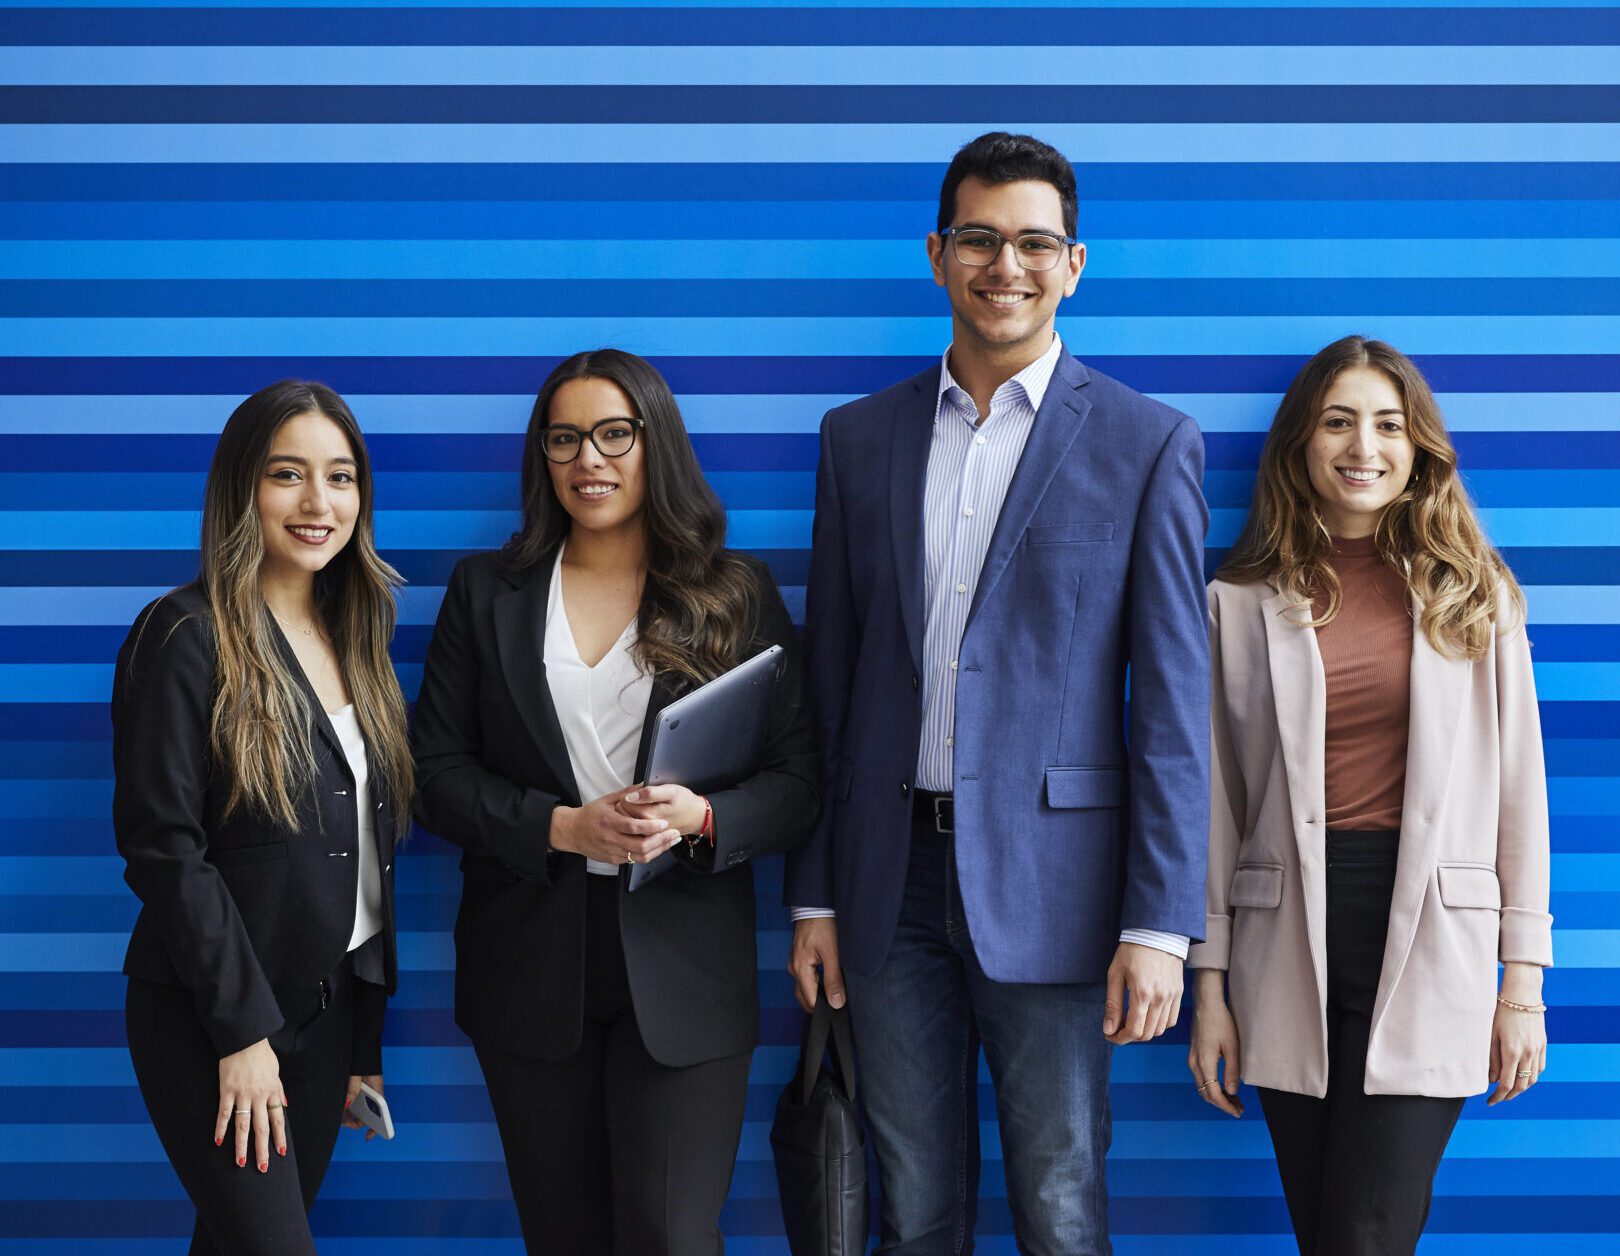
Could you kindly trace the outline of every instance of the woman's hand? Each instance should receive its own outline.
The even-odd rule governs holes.
[[[1240,1035],[1224,996],[1224,971],[1200,968],[1195,975],[1195,1004],[1188,1063],[1200,1095],[1206,1102],[1235,1117],[1241,1116],[1245,1108],[1237,1098],[1241,1074]]]
[[[1547,1041],[1544,1012],[1521,1012],[1497,1002],[1493,1019],[1490,1058],[1490,1080],[1497,1085],[1487,1100],[1488,1106],[1518,1097],[1538,1081],[1546,1066]],[[1540,1005],[1542,971],[1538,965],[1510,962],[1504,966],[1501,997],[1528,1006]]]
[[[366,1141],[376,1137],[376,1131],[367,1126],[354,1115],[350,1110],[352,1104],[359,1094],[362,1082],[379,1094],[383,1094],[383,1076],[379,1075],[353,1075],[349,1077],[341,1123],[343,1127],[357,1129],[366,1128]]]
[[[637,787],[623,795],[618,808],[623,814],[643,819],[664,819],[677,834],[696,834],[701,828],[708,812],[704,799],[682,785],[664,784]]]
[[[553,811],[549,841],[553,850],[580,854],[604,863],[619,864],[628,862],[645,863],[671,847],[679,838],[665,818],[641,818],[624,813],[618,806],[627,793],[635,792],[635,786],[599,797],[579,808],[558,806]]]
[[[246,1166],[250,1131],[256,1138],[255,1160],[261,1173],[268,1170],[270,1148],[273,1142],[279,1156],[286,1153],[284,1111],[287,1101],[279,1076],[279,1062],[267,1039],[262,1039],[248,1047],[220,1059],[218,1069],[220,1090],[214,1138],[217,1147],[222,1145],[227,1131],[234,1130],[234,1153],[239,1167]]]

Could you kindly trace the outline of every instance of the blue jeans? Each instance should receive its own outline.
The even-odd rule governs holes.
[[[914,826],[906,889],[897,932],[885,963],[874,976],[845,972],[864,1103],[880,1171],[882,1208],[880,1252],[906,1256],[964,1256],[972,1251],[979,1175],[977,1057],[982,1042],[994,1087],[1009,1202],[1019,1251],[1030,1256],[1109,1256],[1104,1165],[1110,1138],[1108,1083],[1111,1046],[1101,1034],[1105,984],[1048,985],[1003,983],[988,979],[977,961],[963,909],[951,838]]]

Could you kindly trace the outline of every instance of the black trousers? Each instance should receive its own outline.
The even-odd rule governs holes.
[[[1327,835],[1327,1022],[1330,1082],[1324,1099],[1258,1087],[1298,1245],[1303,1256],[1411,1256],[1428,1217],[1435,1173],[1464,1103],[1461,1098],[1364,1094],[1363,1085],[1369,1029],[1384,953],[1395,874],[1398,833],[1329,831]]]
[[[634,1015],[618,924],[619,879],[591,874],[588,879],[584,1030],[579,1049],[562,1061],[547,1061],[475,1044],[494,1109],[527,1252],[560,1256],[713,1256],[724,1251],[718,1221],[729,1187],[742,1125],[751,1052],[675,1069],[656,1062],[645,1048]]]
[[[271,1146],[269,1171],[260,1174],[254,1162],[256,1144],[250,1139],[247,1167],[236,1165],[233,1131],[227,1130],[224,1146],[215,1146],[213,1136],[219,1100],[218,1057],[195,1013],[192,994],[186,989],[131,978],[126,997],[126,1033],[137,1080],[157,1135],[197,1213],[190,1249],[191,1256],[313,1256],[316,1250],[306,1218],[328,1166],[340,1124],[350,1069],[357,984],[348,958],[330,978],[327,1007],[300,1025],[285,1026],[270,1038],[289,1105],[285,1111],[288,1151],[284,1159]]]

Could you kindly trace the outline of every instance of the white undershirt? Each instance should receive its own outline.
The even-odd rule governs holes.
[[[375,837],[375,814],[369,791],[369,770],[366,750],[355,707],[351,704],[328,714],[354,778],[358,836],[356,904],[354,924],[347,950],[352,952],[383,929],[382,883]]]
[[[543,652],[549,690],[559,721],[582,804],[632,784],[639,745],[652,688],[652,677],[641,672],[631,652],[637,638],[634,617],[596,667],[587,667],[581,658],[566,613],[562,591],[564,547],[559,547],[550,585]],[[618,875],[618,866],[587,859],[587,871],[601,875]]]

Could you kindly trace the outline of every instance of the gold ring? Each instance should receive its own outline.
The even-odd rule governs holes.
[[[277,1110],[282,1108],[282,1104],[278,1102],[267,1103],[267,1110]]]
[[[1528,1077],[1533,1076],[1532,1071],[1522,1070],[1516,1073],[1516,1077]]]
[[[1201,1093],[1214,1084],[1212,1080],[1206,1080],[1197,1087],[1197,1091]]]
[[[626,861],[627,865],[634,865],[635,861],[633,852],[627,850],[626,855]]]

